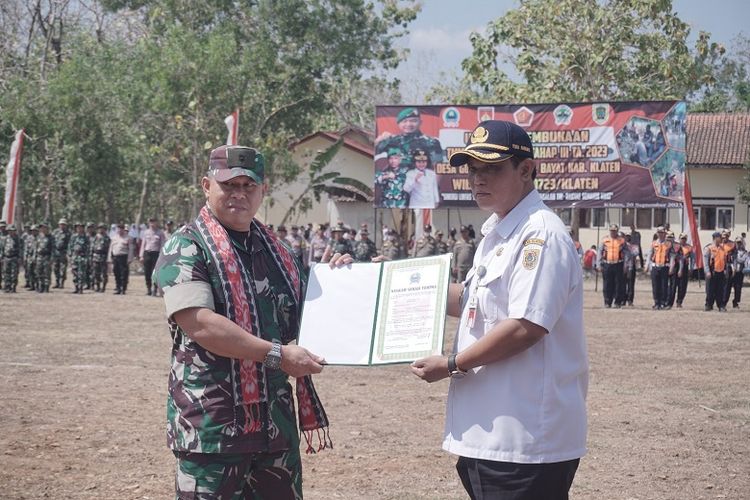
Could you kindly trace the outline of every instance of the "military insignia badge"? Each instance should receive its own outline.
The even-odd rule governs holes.
[[[495,108],[491,106],[479,106],[477,109],[477,114],[478,122],[481,122],[495,119]]]
[[[473,144],[486,142],[489,135],[489,131],[483,127],[480,126],[475,129],[471,136],[470,141]]]
[[[603,125],[609,121],[610,115],[610,108],[609,104],[603,103],[605,104],[592,104],[592,118],[595,123],[599,125]]]
[[[555,123],[557,125],[569,125],[572,119],[573,115],[573,110],[567,105],[562,104],[556,107],[553,112]]]
[[[516,124],[522,127],[527,127],[531,125],[534,117],[534,113],[528,108],[523,106],[517,110],[513,113],[513,117]]]
[[[535,249],[528,248],[530,249],[524,249],[522,260],[523,260],[523,267],[528,270],[533,270],[537,266],[541,249]]]
[[[460,113],[458,109],[454,107],[449,107],[442,112],[443,126],[447,128],[455,128],[459,126],[460,117]]]

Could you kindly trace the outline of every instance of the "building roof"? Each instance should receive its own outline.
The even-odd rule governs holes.
[[[699,113],[687,113],[687,163],[690,167],[705,168],[741,168],[750,158],[750,113],[738,113],[734,114],[724,113],[709,114]]]
[[[330,140],[333,143],[343,137],[343,146],[370,158],[374,158],[374,147],[373,138],[370,132],[364,129],[350,126],[338,131],[319,131],[308,135],[289,145],[290,149],[294,149],[304,143],[315,138],[320,137]],[[364,143],[363,139],[366,141],[369,137],[369,144]]]

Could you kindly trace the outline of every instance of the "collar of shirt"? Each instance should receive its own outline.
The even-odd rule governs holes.
[[[504,240],[510,236],[518,225],[525,217],[530,209],[542,202],[541,198],[537,190],[534,189],[529,193],[502,219],[496,214],[492,214],[483,225],[480,232],[486,237],[493,231]]]

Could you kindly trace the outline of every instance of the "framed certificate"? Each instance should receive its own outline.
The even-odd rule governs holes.
[[[370,365],[411,362],[422,357],[442,353],[447,296],[450,279],[451,254],[378,263],[355,263],[343,268],[332,269],[326,264],[315,264],[311,269],[305,301],[298,344],[325,358],[329,365]]]

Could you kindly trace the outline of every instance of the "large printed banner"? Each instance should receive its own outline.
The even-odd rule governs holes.
[[[480,121],[491,119],[512,121],[524,128],[531,135],[537,171],[536,186],[548,206],[589,208],[604,207],[682,207],[686,156],[686,104],[679,101],[571,103],[556,104],[477,106],[377,106],[376,111],[375,169],[375,206],[382,208],[442,208],[474,206],[466,166],[453,168],[446,162],[450,154],[465,145],[471,132]]]

